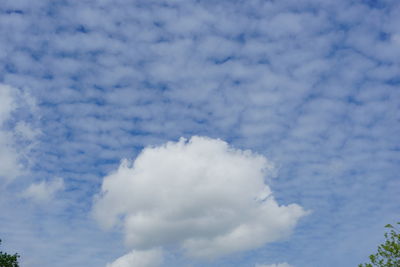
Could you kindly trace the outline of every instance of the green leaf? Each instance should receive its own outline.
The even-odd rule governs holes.
[[[399,229],[395,228],[390,224],[388,224],[384,227],[392,229],[384,234],[385,239],[384,243],[378,246],[378,252],[369,256],[371,263],[367,263],[363,265],[361,263],[358,267],[400,267],[400,236]],[[400,225],[400,222],[396,223]]]

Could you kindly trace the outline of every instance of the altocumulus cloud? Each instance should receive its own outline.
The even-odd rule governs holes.
[[[26,198],[31,199],[36,202],[42,203],[51,201],[56,193],[61,190],[64,189],[64,182],[62,178],[56,178],[52,180],[47,182],[48,181],[42,181],[38,183],[34,183],[29,186],[22,194],[22,196]]]
[[[100,194],[96,198],[93,212],[95,217],[104,228],[123,228],[126,244],[135,250],[145,250],[169,246],[178,246],[190,257],[202,259],[212,259],[235,252],[253,249],[288,236],[300,218],[308,213],[302,207],[296,204],[281,207],[275,200],[269,187],[265,182],[274,172],[273,165],[264,157],[247,150],[241,150],[230,147],[227,143],[221,140],[195,136],[188,140],[182,138],[177,142],[169,142],[161,146],[145,148],[134,161],[124,160],[117,170],[104,178]],[[130,258],[129,253],[121,259]]]
[[[16,177],[20,171],[20,167],[18,163],[18,156],[17,152],[13,146],[13,137],[12,132],[8,131],[5,127],[6,122],[10,119],[11,113],[15,108],[15,104],[14,99],[12,95],[12,88],[8,86],[0,84],[0,178],[5,178],[10,179]]]
[[[7,183],[13,180],[24,172],[24,169],[29,161],[27,156],[34,145],[35,138],[40,132],[32,126],[32,125],[15,115],[16,112],[22,113],[26,112],[30,113],[35,107],[34,101],[32,97],[17,88],[4,84],[0,84],[0,182],[5,182]],[[22,165],[22,161],[27,162]]]

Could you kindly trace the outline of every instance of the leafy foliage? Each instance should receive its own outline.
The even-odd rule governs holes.
[[[378,246],[378,252],[369,256],[371,263],[361,264],[360,263],[359,267],[400,267],[400,233],[399,229],[388,223],[385,227],[391,230],[384,235],[386,239],[384,243]],[[400,221],[396,224],[400,225]]]
[[[1,251],[0,252],[0,267],[19,267],[18,260],[18,259],[20,256],[16,253],[12,255],[5,253]],[[0,245],[1,243],[1,238],[0,240]]]

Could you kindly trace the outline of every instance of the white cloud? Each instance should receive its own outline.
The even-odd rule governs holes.
[[[272,264],[256,264],[256,266],[254,267],[293,267],[293,266],[285,262],[284,263]]]
[[[8,180],[13,178],[19,175],[21,167],[18,161],[18,154],[14,147],[14,141],[12,132],[6,129],[4,124],[8,121],[12,113],[16,107],[15,100],[13,96],[13,92],[15,92],[15,89],[11,87],[6,85],[0,84],[0,178],[5,178]]]
[[[64,188],[64,182],[62,178],[56,178],[53,180],[48,182],[44,181],[42,181],[38,183],[31,184],[22,194],[23,197],[32,199],[33,200],[37,202],[43,203],[52,200],[54,196],[56,193]]]
[[[26,162],[31,162],[27,155],[35,144],[35,140],[40,131],[32,126],[31,124],[15,116],[15,112],[23,113],[22,110],[32,116],[36,108],[35,100],[30,95],[23,91],[5,84],[0,84],[0,178],[7,182],[22,174],[25,170],[22,160]]]
[[[30,125],[25,122],[21,121],[23,122],[18,122],[15,128],[15,132],[23,138],[27,140],[33,140],[41,133],[40,130],[36,129],[33,129]]]
[[[15,110],[16,105],[14,99],[12,95],[13,88],[9,86],[1,84],[0,85],[0,124],[3,124],[10,116],[11,111]]]
[[[104,228],[109,228],[122,226],[125,233],[126,243],[136,249],[146,249],[173,244],[181,246],[188,255],[197,258],[214,258],[237,251],[253,249],[288,236],[298,220],[307,213],[297,203],[280,207],[273,197],[270,189],[264,179],[273,173],[273,166],[265,157],[251,152],[232,148],[222,140],[196,136],[188,140],[181,138],[179,142],[169,142],[163,146],[145,148],[133,163],[125,159],[117,170],[104,178],[101,193],[96,200],[94,207],[94,216]]]
[[[134,250],[127,254],[117,259],[113,262],[106,265],[108,266],[105,267],[155,267],[160,266],[163,260],[162,251],[159,249],[151,249],[153,250],[148,250],[140,251]]]
[[[98,182],[98,176],[115,168],[116,160],[133,155],[136,148],[194,134],[231,139],[232,144],[258,150],[282,167],[276,194],[288,203],[300,203],[315,211],[300,235],[290,239],[291,255],[303,267],[312,260],[318,261],[313,266],[342,266],[360,258],[364,253],[358,244],[366,236],[350,228],[356,224],[368,228],[381,224],[372,220],[388,220],[398,214],[397,199],[399,158],[398,139],[399,63],[400,6],[398,1],[256,1],[201,1],[175,0],[169,4],[152,1],[71,1],[54,4],[50,1],[2,0],[0,39],[1,81],[18,88],[30,88],[30,93],[38,100],[43,142],[32,153],[33,176],[47,178],[56,175],[70,178],[65,182],[74,189],[69,192],[74,207],[86,207],[93,200],[90,193]],[[116,246],[113,242],[92,242],[110,254],[95,252],[105,261],[99,265],[83,253],[89,246],[84,238],[74,238],[76,253],[62,252],[74,257],[66,257],[60,266],[103,266]],[[12,134],[8,131],[7,138],[2,138],[8,149],[0,151],[10,163],[3,173],[9,175],[16,169],[21,147],[13,148],[8,141]],[[55,239],[48,247],[30,255],[40,260],[35,266],[46,266],[44,259],[60,257],[58,253],[49,253],[54,247]],[[86,208],[67,208],[68,216],[73,218]],[[326,247],[324,257],[313,257],[320,247]],[[277,259],[285,256],[286,250],[273,250]],[[259,251],[253,259],[259,263],[264,254]],[[63,217],[54,219],[57,225],[66,223]],[[17,221],[10,213],[4,212],[10,221]],[[333,227],[341,235],[329,236]],[[349,244],[356,244],[348,252],[344,248]],[[0,228],[9,230],[3,219]],[[70,263],[79,258],[84,260],[75,265]],[[19,133],[30,133],[21,127]],[[70,238],[70,232],[64,230],[65,235]],[[7,198],[4,191],[0,198]]]
[[[10,133],[4,132],[0,130],[0,178],[5,178],[5,180],[10,180],[18,176],[21,172],[22,166],[18,162],[18,154],[12,146],[12,136]]]

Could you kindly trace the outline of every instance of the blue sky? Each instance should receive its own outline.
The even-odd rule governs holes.
[[[45,1],[3,0],[0,6],[0,191],[0,236],[4,250],[20,252],[23,266],[120,266],[116,259],[128,255],[124,260],[134,262],[140,259],[150,259],[135,266],[270,266],[315,267],[354,266],[365,261],[383,238],[383,225],[399,221],[400,169],[400,111],[400,2],[393,0],[369,1],[332,0],[232,1],[185,0],[159,1],[93,0],[77,1]],[[151,243],[129,242],[131,235],[150,237],[129,224],[129,218],[149,212],[155,218],[165,219],[165,211],[171,211],[173,222],[181,222],[175,211],[182,212],[184,200],[174,196],[194,201],[190,209],[196,215],[182,214],[184,219],[200,218],[214,207],[233,211],[231,224],[219,219],[219,212],[209,214],[216,223],[207,234],[192,226],[185,228],[189,234],[161,237],[168,232],[165,225],[155,225],[148,231],[158,234]],[[249,233],[262,233],[248,240],[248,245],[241,239],[230,248],[225,244],[215,245],[218,237],[225,237],[240,225],[249,227]],[[270,204],[277,205],[276,213],[264,212],[264,200],[246,202],[247,197],[263,189],[259,182],[263,179],[271,195]],[[199,250],[214,244],[218,251],[213,259],[193,256],[192,240],[204,240],[204,246],[193,246]],[[140,162],[146,162],[143,192],[134,188]],[[205,194],[191,195],[200,178],[204,180]],[[273,166],[265,173],[256,162],[261,158]],[[103,226],[113,215],[120,221],[104,230]],[[171,201],[159,198],[165,188],[170,193]],[[223,167],[233,180],[229,182],[218,170]],[[288,211],[290,203],[299,208]],[[242,214],[244,208],[252,212]]]

